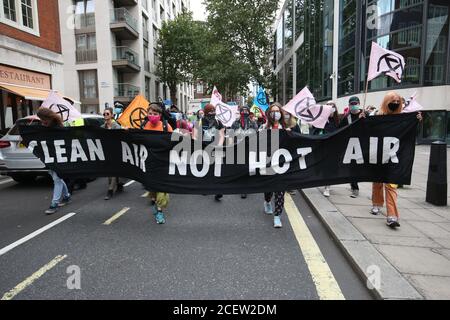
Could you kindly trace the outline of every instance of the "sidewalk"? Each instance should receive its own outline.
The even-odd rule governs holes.
[[[371,183],[360,183],[360,197],[356,199],[350,198],[350,187],[346,185],[334,186],[331,190],[331,196],[328,200],[321,194],[322,188],[305,189],[303,192],[333,236],[364,278],[373,278],[374,266],[380,269],[381,286],[374,291],[379,298],[388,299],[450,299],[450,207],[437,207],[425,202],[428,171],[430,146],[417,146],[415,163],[413,170],[412,185],[399,190],[398,207],[399,205],[401,229],[391,230],[386,225],[384,216],[374,216],[370,215],[371,203]],[[447,167],[450,168],[449,154]]]

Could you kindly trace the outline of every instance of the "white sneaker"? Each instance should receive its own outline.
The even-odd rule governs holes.
[[[264,210],[266,214],[271,215],[273,214],[273,210],[272,203],[270,202],[264,202]]]
[[[326,197],[330,197],[330,189],[326,188],[325,189],[323,193],[324,196]]]
[[[274,228],[282,228],[282,224],[281,220],[279,216],[275,216],[274,219]]]
[[[375,206],[371,209],[371,214],[374,215],[379,215],[381,213],[381,209],[379,207]]]

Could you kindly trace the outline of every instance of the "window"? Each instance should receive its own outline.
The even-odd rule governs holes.
[[[37,36],[39,36],[38,17],[37,4],[37,0],[0,0],[0,22],[6,24]]]
[[[146,77],[145,78],[145,95],[147,100],[151,100],[150,95],[150,78]]]
[[[286,8],[284,14],[284,47],[285,55],[293,45],[293,22],[294,24],[293,17],[293,5],[292,0],[289,0]]]
[[[95,8],[93,0],[78,0],[75,4],[75,18],[77,29],[84,28],[95,26]]]
[[[4,0],[3,3],[3,7],[5,18],[12,21],[16,21],[16,13],[15,0]]]
[[[79,71],[80,89],[80,95],[81,99],[94,99],[98,98],[97,79],[97,71],[95,70],[87,70],[83,71]]]
[[[95,7],[94,0],[77,0],[75,6],[75,14],[81,14],[94,13],[95,11]]]
[[[76,61],[79,63],[93,62],[97,61],[96,33],[92,33],[90,34],[82,34],[76,35]]]

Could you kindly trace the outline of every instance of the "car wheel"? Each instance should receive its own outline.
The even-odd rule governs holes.
[[[15,181],[19,183],[27,183],[34,182],[37,176],[33,174],[13,174],[9,176]]]

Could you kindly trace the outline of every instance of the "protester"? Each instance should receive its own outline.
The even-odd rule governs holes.
[[[374,215],[379,215],[383,206],[385,201],[383,193],[383,188],[385,193],[387,213],[387,226],[388,226],[394,229],[400,227],[399,218],[399,213],[397,205],[397,199],[398,195],[397,190],[397,185],[388,183],[373,183],[372,196],[372,202],[373,206],[371,212]],[[399,114],[402,112],[404,105],[401,96],[394,92],[388,92],[385,97],[379,110],[376,115],[388,115]],[[421,121],[423,116],[419,113],[417,118]]]
[[[204,109],[204,118],[201,118],[196,125],[193,130],[193,139],[202,141],[210,144],[213,143],[218,146],[223,146],[225,141],[225,128],[216,118],[216,112],[215,107],[211,104],[207,104]],[[215,197],[215,201],[221,201],[223,195],[218,193]]]
[[[285,192],[270,192],[264,194],[265,201],[264,204],[264,209],[266,214],[274,214],[274,228],[281,228],[282,226],[281,218],[280,218],[284,208],[284,202]],[[285,113],[280,103],[273,103],[266,112],[266,116],[267,120],[266,124],[260,129],[264,130],[269,130],[288,129],[285,120]],[[273,209],[271,200],[272,201],[273,196],[275,199],[275,212]]]
[[[234,132],[235,141],[230,141],[231,144],[241,142],[245,137],[255,133],[258,129],[257,123],[250,120],[250,108],[246,106],[240,107],[239,118],[232,124],[232,129]],[[246,199],[248,194],[241,194],[241,199]]]
[[[371,115],[375,115],[374,114],[376,111],[377,110],[375,106],[371,105],[370,104],[367,108],[366,106],[366,110],[365,110],[367,114]]]
[[[330,134],[338,130],[340,126],[340,120],[337,107],[335,102],[331,101],[330,100],[327,104],[327,105],[332,107],[334,111],[330,114],[329,119],[324,128],[322,132],[324,134]],[[326,197],[330,197],[330,186],[325,186],[324,195]]]
[[[163,118],[163,111],[160,104],[156,103],[152,103],[148,108],[148,121],[144,128],[144,130],[164,132],[173,132],[172,126],[165,120]],[[153,211],[157,224],[165,224],[166,222],[165,216],[163,210],[167,208],[169,203],[169,194],[165,193],[159,192],[153,190],[149,192],[149,197],[151,200]]]
[[[123,183],[120,182],[120,178],[118,177],[109,177],[108,180],[108,190],[106,195],[104,199],[109,200],[113,197],[114,193],[118,191],[119,192],[123,191]],[[105,129],[112,130],[117,130],[122,128],[113,118],[114,114],[112,108],[105,108],[103,115],[105,120],[105,122],[101,127]]]
[[[119,102],[115,102],[114,105],[114,119],[117,120],[118,120],[124,111],[125,107]]]
[[[354,96],[350,98],[349,102],[348,113],[344,114],[340,124],[340,127],[344,127],[350,125],[356,121],[361,118],[366,117],[366,113],[363,110],[362,106],[361,106],[359,98],[355,96]],[[359,187],[358,183],[354,182],[355,183],[351,183],[351,197],[356,199],[359,195]]]
[[[52,178],[54,182],[53,195],[52,201],[50,207],[44,212],[48,215],[51,215],[57,212],[58,208],[66,205],[71,202],[71,195],[68,190],[67,186],[63,179],[58,176],[56,172],[49,170],[49,173]],[[40,120],[42,125],[49,128],[63,128],[63,122],[60,116],[51,110],[47,108],[39,108],[37,115]]]

